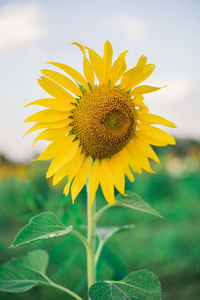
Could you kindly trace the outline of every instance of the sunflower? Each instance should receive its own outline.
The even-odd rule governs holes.
[[[45,129],[39,133],[34,141],[33,147],[38,140],[52,141],[37,159],[42,160],[52,160],[45,177],[52,177],[52,184],[57,185],[66,175],[69,179],[63,191],[66,196],[71,191],[72,201],[74,201],[90,176],[90,206],[93,203],[99,184],[106,200],[110,205],[115,203],[114,186],[121,194],[125,194],[125,174],[132,183],[134,179],[133,172],[141,174],[143,170],[154,173],[150,166],[149,159],[159,163],[159,158],[150,145],[165,146],[169,144],[175,144],[174,138],[164,131],[153,125],[157,124],[175,128],[175,124],[162,117],[150,113],[143,101],[143,94],[153,92],[162,88],[145,85],[137,86],[151,75],[155,68],[154,64],[147,64],[147,58],[141,55],[136,66],[126,71],[127,67],[125,60],[128,51],[123,51],[113,63],[113,50],[110,42],[106,41],[104,47],[103,58],[93,50],[78,43],[72,43],[79,47],[83,55],[83,70],[84,76],[71,67],[62,63],[50,62],[50,64],[62,70],[68,77],[56,71],[45,69],[41,71],[43,75],[38,80],[39,84],[51,97],[34,101],[27,105],[39,105],[47,108],[28,117],[24,122],[36,122],[26,134],[36,130]]]

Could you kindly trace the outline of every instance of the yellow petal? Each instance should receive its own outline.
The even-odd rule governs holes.
[[[108,41],[106,41],[104,45],[104,52],[102,61],[103,65],[103,82],[106,83],[108,82],[112,65],[112,61],[113,51],[111,43]]]
[[[145,140],[143,141],[153,145],[160,146],[165,146],[169,144],[175,145],[175,139],[170,135],[164,131],[158,128],[150,126],[142,126],[144,127],[140,130],[138,130],[137,129],[136,134],[139,138]]]
[[[132,89],[132,88],[146,79],[151,75],[155,68],[155,65],[151,64],[148,64],[141,68],[135,67],[137,68],[133,69],[132,73],[127,77],[125,83],[124,80],[122,85],[119,85],[124,89],[128,91]]]
[[[131,79],[128,85],[128,90],[133,88],[135,86],[147,79],[153,72],[155,69],[155,65],[151,64],[149,64],[145,66],[143,71],[140,72],[137,77],[132,80]]]
[[[56,172],[53,178],[52,184],[55,185],[59,183],[64,177],[69,176],[68,181],[72,180],[76,174],[80,167],[84,159],[84,155],[82,154],[81,153],[81,149],[79,148],[76,154],[71,161],[70,161],[59,170]]]
[[[144,97],[140,94],[138,95],[136,95],[133,99],[133,101],[134,105],[139,107],[140,108],[145,108],[148,113],[148,108],[146,106],[143,101],[144,99]]]
[[[137,66],[133,68],[132,68],[123,74],[122,79],[120,84],[120,88],[127,90],[128,90],[127,88],[130,81],[130,79],[135,77],[139,71],[137,67]]]
[[[79,142],[80,141],[76,141],[72,143],[67,147],[64,147],[64,150],[57,156],[55,158],[51,163],[47,172],[46,177],[47,178],[51,177],[53,175],[61,168],[66,164],[74,157],[78,150]]]
[[[71,189],[72,201],[73,203],[85,184],[86,184],[87,179],[88,179],[91,167],[91,157],[87,157],[87,158],[83,164],[80,168],[78,173],[75,178],[72,184]]]
[[[143,54],[138,61],[137,65],[135,65],[139,68],[143,68],[146,64],[147,60],[147,56],[146,58]]]
[[[173,122],[169,121],[166,119],[160,116],[152,114],[145,114],[141,113],[140,115],[139,113],[139,120],[141,120],[141,122],[145,122],[151,124],[159,124],[169,127],[175,128],[176,126]]]
[[[74,167],[73,169],[71,165],[71,170],[70,168],[69,173],[68,180],[71,185],[71,183],[72,181],[76,175],[78,173],[81,166],[85,158],[85,155],[80,153],[79,154],[79,158],[80,159],[76,158],[76,161],[73,161]],[[77,160],[77,164],[75,166],[75,164]]]
[[[118,191],[122,194],[124,194],[125,185],[125,181],[123,169],[121,165],[121,161],[119,160],[119,156],[115,155],[113,155],[109,161],[109,165],[112,175],[114,182],[114,184]]]
[[[133,102],[136,107],[139,107],[139,111],[137,108],[137,116],[138,114],[138,113],[142,112],[143,113],[148,113],[149,109],[148,108],[144,103],[144,101],[143,103],[144,97],[140,94],[136,95],[133,99]]]
[[[24,122],[54,122],[63,120],[67,118],[72,114],[68,112],[55,111],[57,110],[49,109],[45,109],[47,110],[43,110],[36,113],[27,118]]]
[[[44,122],[38,123],[32,126],[24,135],[25,136],[27,134],[36,130],[47,128],[61,128],[65,127],[71,123],[72,121],[72,120],[68,118],[69,119],[65,119],[61,121],[53,122],[47,123],[49,122]]]
[[[130,142],[127,147],[131,153],[132,157],[131,155],[130,162],[134,163],[133,164],[133,168],[134,166],[138,166],[146,171],[151,173],[155,173],[151,168],[149,161],[145,153],[141,151],[140,150],[139,148],[135,146],[134,148]]]
[[[130,82],[136,78],[137,78],[140,73],[144,70],[147,59],[147,58],[142,55],[139,60],[137,64],[134,68],[132,68],[125,73],[124,74],[121,81],[120,87],[126,90],[130,90],[132,88],[128,87],[130,86]]]
[[[121,77],[124,73],[127,67],[125,59],[126,55],[129,52],[127,51],[123,51],[118,57],[114,63],[111,69],[110,78],[112,86],[113,84],[114,86]]]
[[[66,99],[69,102],[74,102],[74,97],[63,88],[53,81],[48,78],[44,76],[41,76],[38,80],[38,82],[40,85],[47,93],[56,98]]]
[[[136,96],[134,95],[141,94],[150,93],[156,91],[165,87],[167,86],[159,87],[154,87],[146,85],[142,85],[144,86],[139,86],[133,89],[131,93],[129,94],[132,96]]]
[[[131,143],[130,141],[130,145],[132,145],[134,149],[135,145],[139,150],[140,151],[144,153],[150,158],[154,160],[155,162],[160,163],[160,161],[158,157],[155,152],[149,144],[147,144],[140,139],[139,139],[136,135]]]
[[[84,56],[83,60],[83,64],[84,72],[86,78],[89,84],[93,87],[94,85],[94,72],[91,65],[86,57]]]
[[[40,99],[32,102],[26,105],[25,107],[27,107],[31,105],[38,105],[53,109],[60,111],[65,111],[63,112],[69,111],[75,108],[75,106],[64,99],[52,98],[43,98],[45,99]],[[74,102],[76,101],[74,98]]]
[[[102,57],[93,50],[87,47],[88,52],[90,61],[95,73],[97,78],[99,82],[99,83],[103,83],[103,66]]]
[[[73,141],[75,137],[76,136],[70,135],[66,136],[65,137],[53,142],[49,145],[47,147],[40,156],[36,159],[34,160],[48,160],[54,158],[60,154],[63,150],[64,149],[69,147],[69,146]]]
[[[63,192],[65,195],[66,197],[68,194],[70,189],[71,183],[74,178],[79,171],[85,157],[84,154],[81,154],[81,158],[76,167],[77,168],[71,169],[71,171],[68,177],[68,182],[64,188]],[[56,177],[56,174],[55,175]],[[74,205],[74,202],[73,203]]]
[[[97,189],[99,185],[99,179],[100,181],[99,174],[100,164],[98,159],[96,159],[93,164],[92,167],[91,173],[90,176],[90,195],[89,206],[91,207],[94,201],[95,196]]]
[[[49,78],[57,83],[61,86],[68,90],[74,94],[81,97],[82,95],[82,93],[79,87],[70,79],[62,74],[58,73],[58,72],[51,70],[43,69],[45,70],[41,70],[42,73]]]
[[[136,158],[135,160],[129,148],[130,147],[128,143],[119,154],[119,155],[121,158],[122,165],[125,173],[130,181],[133,182],[134,180],[133,174],[132,173],[129,167],[130,165],[133,172],[136,172],[140,174],[142,173],[141,167]]]
[[[63,192],[65,195],[66,197],[69,193],[69,190],[71,183],[72,182],[68,182],[65,186]]]
[[[114,189],[113,182],[113,177],[110,168],[109,168],[107,159],[103,159],[101,162],[99,173],[100,178],[100,182],[102,190],[102,191],[107,202],[111,205],[115,203]]]
[[[86,80],[87,80],[93,88],[94,85],[94,72],[92,67],[89,61],[86,56],[84,47],[80,44],[75,42],[71,44],[78,46],[81,51],[83,54],[83,69]]]
[[[86,55],[85,52],[84,45],[83,47],[80,43],[74,42],[71,44],[74,45],[78,46],[84,56]]]
[[[64,71],[76,81],[81,85],[87,90],[89,90],[88,84],[87,83],[84,77],[77,71],[73,68],[69,66],[62,63],[50,62],[48,63],[51,64],[63,70]]]
[[[38,134],[38,135],[35,139],[32,146],[34,149],[35,143],[39,140],[43,140],[54,141],[60,138],[65,136],[71,129],[71,128],[69,125],[68,127],[57,129],[47,129]]]

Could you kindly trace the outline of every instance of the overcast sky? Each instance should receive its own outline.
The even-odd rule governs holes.
[[[23,138],[22,137],[31,124],[24,124],[23,120],[33,112],[33,107],[24,109],[24,105],[29,102],[46,96],[37,83],[37,79],[40,75],[40,70],[44,68],[47,61],[54,61],[63,62],[76,68],[82,72],[82,57],[78,49],[70,43],[76,41],[95,49],[102,54],[104,42],[109,39],[113,46],[115,57],[122,51],[128,49],[127,62],[130,69],[142,54],[146,55],[149,62],[156,64],[156,69],[151,77],[145,83],[155,85],[169,85],[165,89],[145,96],[145,101],[151,112],[159,114],[175,122],[178,128],[170,132],[179,137],[200,138],[200,84],[199,75],[200,65],[199,61],[200,45],[199,35],[200,31],[200,0],[139,0],[76,0],[8,1],[0,0],[0,97],[1,101],[0,118],[0,151],[12,159],[23,160],[33,155],[33,151],[38,151],[45,145],[39,142],[36,150],[32,151],[32,143],[35,132]]]

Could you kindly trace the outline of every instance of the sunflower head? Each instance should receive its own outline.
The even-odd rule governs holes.
[[[71,191],[73,202],[90,176],[90,205],[92,205],[99,184],[108,203],[115,203],[114,186],[120,193],[124,194],[125,176],[134,181],[133,172],[141,173],[143,170],[153,173],[149,161],[151,159],[159,163],[159,159],[150,145],[163,146],[176,143],[174,139],[167,133],[153,125],[157,124],[171,127],[175,127],[174,123],[169,121],[162,117],[149,113],[147,106],[143,102],[143,94],[155,91],[161,88],[139,84],[151,75],[155,67],[153,64],[147,64],[147,58],[142,55],[136,66],[126,71],[127,66],[125,60],[127,51],[122,52],[114,62],[112,60],[113,52],[111,44],[107,41],[104,46],[104,52],[102,57],[93,50],[76,43],[83,55],[83,70],[84,76],[71,67],[61,63],[50,63],[62,70],[65,74],[46,69],[42,70],[43,76],[38,80],[41,86],[51,97],[32,102],[28,105],[39,105],[47,108],[27,118],[25,122],[36,122],[27,133],[36,130],[43,129],[34,140],[34,145],[37,140],[44,139],[51,142],[37,160],[52,160],[47,173],[47,177],[53,176],[52,184],[55,185],[67,176],[68,181],[64,189],[66,195]]]

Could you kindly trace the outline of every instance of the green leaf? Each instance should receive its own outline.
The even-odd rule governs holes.
[[[130,191],[127,191],[128,196],[124,196],[120,194],[117,195],[115,205],[117,206],[121,206],[126,207],[140,211],[147,213],[152,214],[158,217],[163,218],[157,211],[150,207],[150,205],[145,202],[140,196]]]
[[[64,292],[78,300],[84,300],[75,293],[69,289],[62,286],[53,282],[47,277],[46,272],[47,267],[49,258],[47,252],[43,250],[34,250],[36,251],[29,252],[27,256],[20,257],[11,261],[0,266],[0,291],[14,293],[20,293],[25,292],[29,290],[38,284],[51,286]]]
[[[116,227],[97,227],[96,230],[97,235],[99,239],[99,244],[96,251],[95,256],[95,264],[97,265],[101,252],[105,244],[108,240],[109,239],[115,234],[121,232],[131,229],[135,228],[135,225],[133,224],[129,224],[131,225],[127,225],[120,227],[114,226]]]
[[[48,212],[44,213],[42,213],[33,217],[26,226],[22,228],[22,229],[18,234],[13,242],[10,247],[16,247],[21,245],[28,244],[28,243],[42,239],[47,239],[56,237],[64,235],[69,233],[72,232],[73,227],[71,226],[67,226],[67,227],[63,224],[61,222],[58,218],[57,216],[52,213]]]
[[[118,233],[131,229],[135,228],[135,225],[133,224],[128,224],[130,225],[125,225],[120,227],[116,226],[110,227],[98,227],[96,228],[96,232],[100,240],[103,240],[104,242],[111,238],[114,234]]]
[[[48,283],[48,279],[45,274],[48,263],[48,255],[46,251],[42,250],[38,250],[31,252],[25,257],[21,257],[13,260],[0,266],[0,291],[18,293],[27,291],[36,285],[40,283]]]
[[[160,283],[157,277],[151,272],[147,270],[141,270],[132,273],[128,275],[121,281],[102,281],[98,282],[91,286],[89,290],[89,297],[93,300],[104,300],[102,299],[110,300],[114,300],[118,299],[123,300],[161,300],[161,290]]]

